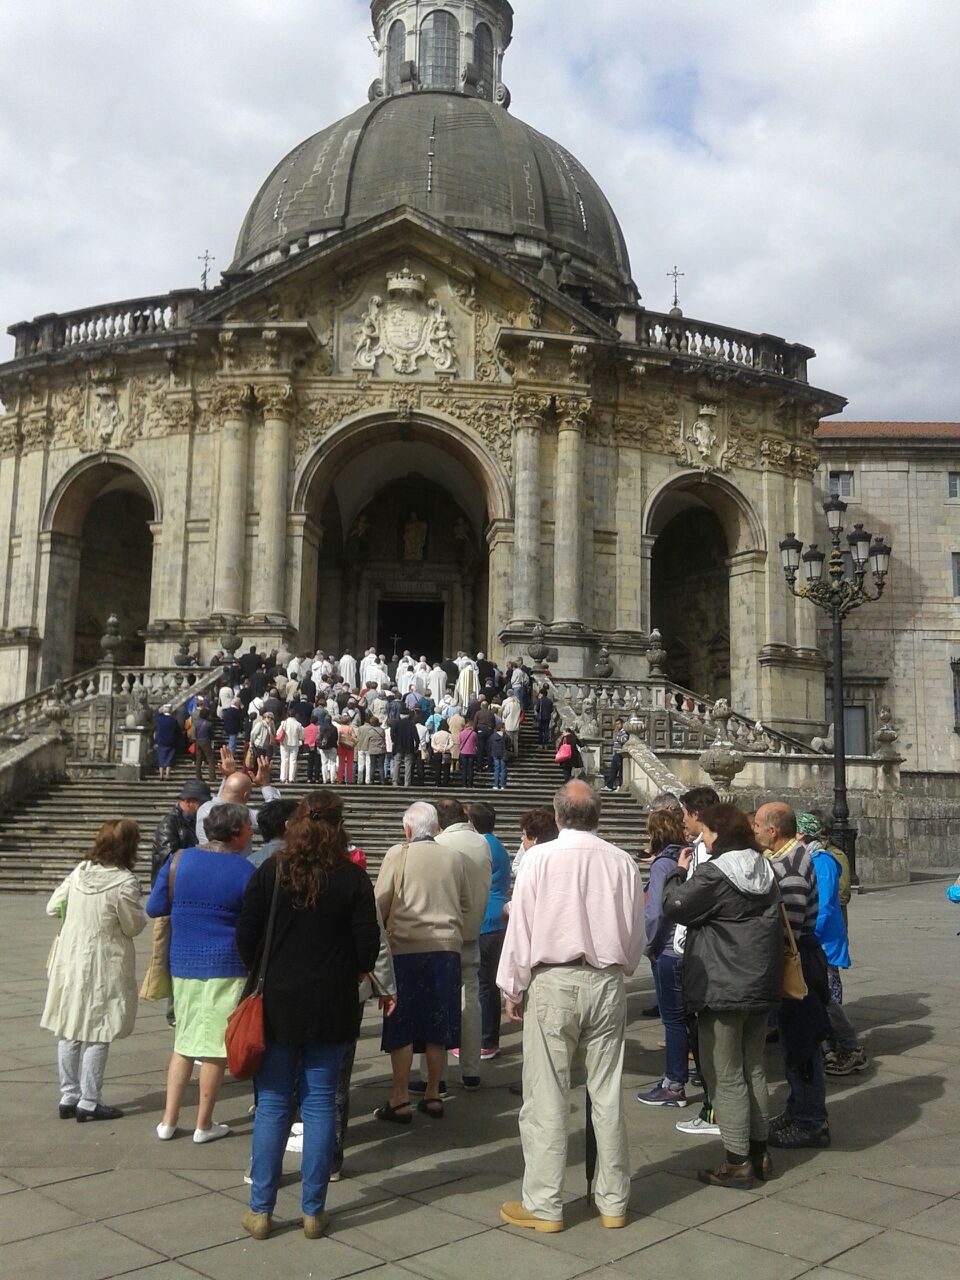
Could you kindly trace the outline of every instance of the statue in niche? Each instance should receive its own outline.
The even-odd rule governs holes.
[[[409,516],[404,526],[403,535],[403,560],[408,561],[423,561],[428,530],[428,524],[414,511]]]

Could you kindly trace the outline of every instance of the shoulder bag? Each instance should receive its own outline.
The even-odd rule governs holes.
[[[170,913],[153,920],[153,928],[150,960],[139,991],[140,1000],[152,1001],[169,999],[173,992],[169,958],[171,935],[171,918],[174,894],[175,874],[183,850],[179,849],[173,854],[169,872],[168,889]]]
[[[779,909],[785,936],[785,944],[782,986],[782,995],[785,999],[802,1000],[808,995],[808,989],[803,973],[801,958],[785,908],[781,901]]]
[[[570,742],[561,742],[555,756],[556,763],[563,763],[572,759],[573,751],[572,746]]]
[[[263,988],[275,921],[280,881],[279,868],[276,867],[273,891],[256,985],[253,991],[240,1002],[227,1021],[225,1037],[228,1070],[235,1079],[244,1080],[252,1078],[260,1069],[266,1047],[263,1008]]]

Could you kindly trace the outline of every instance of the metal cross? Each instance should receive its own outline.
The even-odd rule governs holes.
[[[674,288],[673,307],[679,307],[678,288],[678,281],[685,276],[684,272],[679,271],[676,263],[671,272],[666,273],[668,278],[672,278],[674,282]]]
[[[399,652],[399,642],[403,637],[400,635],[395,634],[389,638],[392,640],[395,652]]]
[[[216,261],[215,257],[210,254],[208,248],[203,255],[198,255],[198,260],[204,264],[201,279],[201,286],[203,291],[207,291],[210,267],[211,263]]]

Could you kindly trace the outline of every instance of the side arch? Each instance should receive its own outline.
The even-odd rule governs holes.
[[[656,537],[666,523],[687,506],[696,505],[705,506],[713,512],[723,528],[731,555],[753,552],[765,555],[768,549],[766,531],[755,509],[743,493],[722,475],[685,472],[661,483],[648,497],[643,516],[643,532],[646,537]]]
[[[41,532],[64,532],[76,536],[90,503],[124,473],[128,473],[138,480],[153,508],[153,522],[163,521],[162,491],[154,476],[140,464],[119,453],[107,452],[84,458],[69,469],[57,483],[45,503],[41,523]]]

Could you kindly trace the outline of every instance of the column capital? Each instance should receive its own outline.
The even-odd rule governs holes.
[[[251,406],[251,390],[249,386],[238,384],[218,384],[214,388],[209,401],[209,413],[222,424],[225,420],[245,420]]]
[[[560,431],[574,431],[581,433],[585,430],[593,408],[592,398],[580,396],[555,396],[555,406]]]
[[[526,427],[538,429],[542,426],[543,419],[551,406],[551,396],[527,391],[518,391],[514,394],[511,404],[511,417],[516,427]]]
[[[291,421],[297,410],[297,397],[293,387],[288,381],[260,384],[255,387],[255,398],[265,420],[274,420]]]

